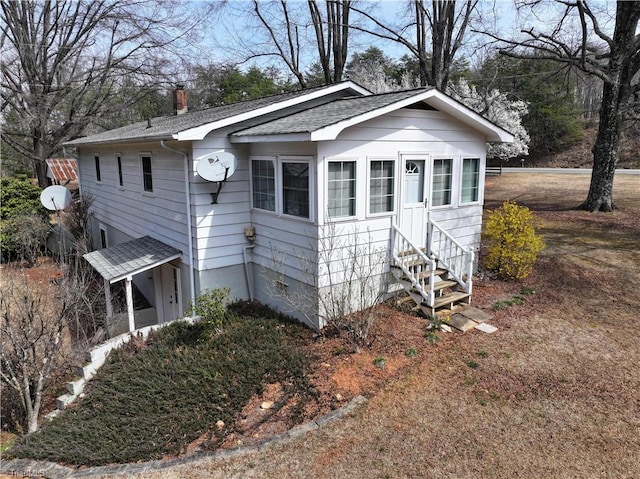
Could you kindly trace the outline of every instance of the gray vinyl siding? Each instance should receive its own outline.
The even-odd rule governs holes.
[[[80,151],[80,178],[83,194],[93,196],[92,210],[96,221],[115,228],[131,239],[149,235],[183,252],[183,262],[189,262],[186,222],[185,191],[183,164],[173,153],[167,152],[156,143],[109,147],[88,147]],[[153,193],[143,192],[140,156],[143,152],[151,154],[153,182]],[[100,154],[101,182],[96,184],[93,160],[94,153]],[[119,187],[116,153],[121,153],[123,176],[123,186]],[[116,244],[111,238],[110,244]]]

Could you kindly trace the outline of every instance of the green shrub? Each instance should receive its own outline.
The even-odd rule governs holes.
[[[40,190],[25,174],[11,177],[1,177],[0,182],[0,251],[3,261],[23,260],[31,265],[44,249],[44,245],[48,231],[48,221],[49,213],[40,202]]]
[[[194,314],[201,317],[204,322],[218,329],[222,328],[226,312],[226,306],[230,292],[230,288],[221,288],[219,289],[209,289],[202,292],[191,306],[188,312],[190,315]]]
[[[485,262],[487,268],[503,279],[523,279],[531,273],[538,254],[545,247],[542,239],[536,232],[536,223],[532,212],[527,208],[507,200],[500,208],[490,213],[484,234],[489,243],[489,247]]]

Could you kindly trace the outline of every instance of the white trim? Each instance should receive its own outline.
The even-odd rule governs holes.
[[[153,167],[152,163],[153,155],[151,151],[143,151],[138,154],[139,159],[140,177],[141,181],[140,185],[142,194],[148,196],[155,196],[154,192],[153,177]],[[143,156],[144,158],[148,157],[149,158],[151,173],[151,180],[152,186],[151,190],[146,190],[145,187],[144,169],[143,164]]]
[[[251,209],[254,210],[271,214],[277,214],[278,210],[278,165],[277,156],[258,155],[260,156],[249,156],[249,178],[250,200]],[[274,181],[275,201],[273,210],[264,209],[255,206],[254,201],[254,192],[253,161],[271,161],[274,171]]]
[[[358,215],[358,199],[357,195],[358,191],[359,176],[358,167],[358,157],[325,157],[324,178],[324,202],[326,218],[326,221],[332,222],[349,221],[353,221],[357,219]],[[347,216],[338,216],[334,217],[330,215],[328,203],[329,203],[329,163],[354,163],[355,167],[354,169],[355,193],[354,214]]]
[[[316,200],[315,187],[315,167],[316,163],[314,157],[305,155],[283,155],[278,157],[277,165],[278,171],[276,177],[276,183],[279,193],[277,196],[278,204],[278,214],[284,218],[299,220],[312,223],[315,221],[315,213]],[[284,177],[282,169],[285,163],[308,163],[308,217],[286,214],[284,211]]]
[[[123,156],[121,152],[114,152],[114,156],[116,168],[116,174],[118,189],[123,190],[124,188],[124,171],[122,163]],[[122,184],[120,181],[122,178]]]
[[[373,156],[368,156],[365,158],[366,164],[366,205],[365,214],[367,218],[374,218],[390,216],[397,214],[399,203],[398,193],[399,189],[398,180],[399,182],[398,165],[400,162],[398,157],[386,156],[381,157]],[[389,161],[393,162],[393,171],[394,179],[393,183],[394,187],[393,196],[393,210],[375,213],[370,212],[371,188],[371,161]]]
[[[237,136],[233,134],[229,136],[231,143],[238,144],[258,143],[259,142],[265,143],[282,142],[307,142],[311,141],[311,133],[306,132],[306,133],[285,134],[269,135],[247,135]]]
[[[94,172],[96,183],[97,184],[99,185],[103,183],[102,179],[103,171],[101,160],[100,153],[96,152],[91,154],[93,155],[92,156],[94,165]],[[97,158],[97,163],[96,161]]]
[[[460,161],[459,181],[459,185],[458,206],[462,206],[475,205],[480,204],[481,188],[482,190],[481,180],[482,160],[480,157],[466,156],[461,156]],[[462,196],[463,192],[464,184],[464,164],[465,160],[478,160],[477,192],[477,199],[473,201],[467,202],[463,202]]]
[[[102,223],[98,223],[99,234],[99,238],[101,250],[109,247],[108,230],[107,226]],[[102,234],[104,231],[104,246],[102,243]]]
[[[181,131],[171,136],[178,141],[198,140],[202,140],[212,131],[244,121],[260,116],[278,111],[293,106],[338,92],[351,89],[362,95],[371,95],[369,91],[352,82],[347,81],[314,91],[307,94],[298,96],[285,101],[276,103],[244,113],[196,127]]]
[[[433,154],[430,159],[429,184],[429,211],[436,211],[446,209],[454,209],[459,206],[455,203],[459,200],[454,196],[455,188],[455,173],[456,161],[460,159],[460,155],[440,154]],[[434,196],[434,187],[433,183],[435,170],[434,163],[438,160],[450,160],[451,164],[449,192],[449,203],[441,205],[435,205],[433,200]]]
[[[509,143],[514,141],[514,136],[510,133],[487,120],[472,110],[435,89],[432,89],[386,106],[317,130],[311,133],[311,141],[319,141],[334,140],[345,129],[350,127],[422,101],[443,112],[448,114],[487,136],[487,142],[505,142]]]

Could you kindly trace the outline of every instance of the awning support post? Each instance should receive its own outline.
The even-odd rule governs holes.
[[[135,331],[134,305],[133,303],[132,280],[132,276],[126,276],[126,298],[127,310],[129,326],[129,332],[131,333]]]
[[[110,282],[106,279],[104,279],[105,302],[106,306],[106,314],[108,322],[110,321],[113,316],[113,310],[112,299],[111,295]]]

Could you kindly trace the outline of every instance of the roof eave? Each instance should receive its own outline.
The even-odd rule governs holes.
[[[242,143],[258,143],[265,142],[263,143],[286,142],[305,142],[312,141],[311,133],[307,132],[300,133],[288,133],[268,135],[231,135],[230,138],[231,143],[237,144]]]
[[[344,129],[422,101],[433,107],[450,115],[477,131],[486,136],[487,142],[501,142],[510,143],[516,140],[512,134],[494,124],[467,107],[435,89],[431,89],[392,104],[316,130],[311,133],[311,141],[320,141],[335,140]]]
[[[63,143],[62,146],[69,147],[78,147],[98,145],[109,144],[136,143],[151,141],[170,140],[175,139],[175,135],[160,135],[156,136],[148,136],[131,138],[121,139],[96,140],[94,141],[78,141],[82,139],[73,140]]]
[[[255,110],[196,127],[181,131],[174,135],[174,139],[179,141],[196,140],[203,140],[210,132],[267,114],[277,111],[338,92],[350,89],[364,96],[371,95],[371,92],[352,82],[344,82],[297,97],[293,98],[286,101],[269,105]]]

